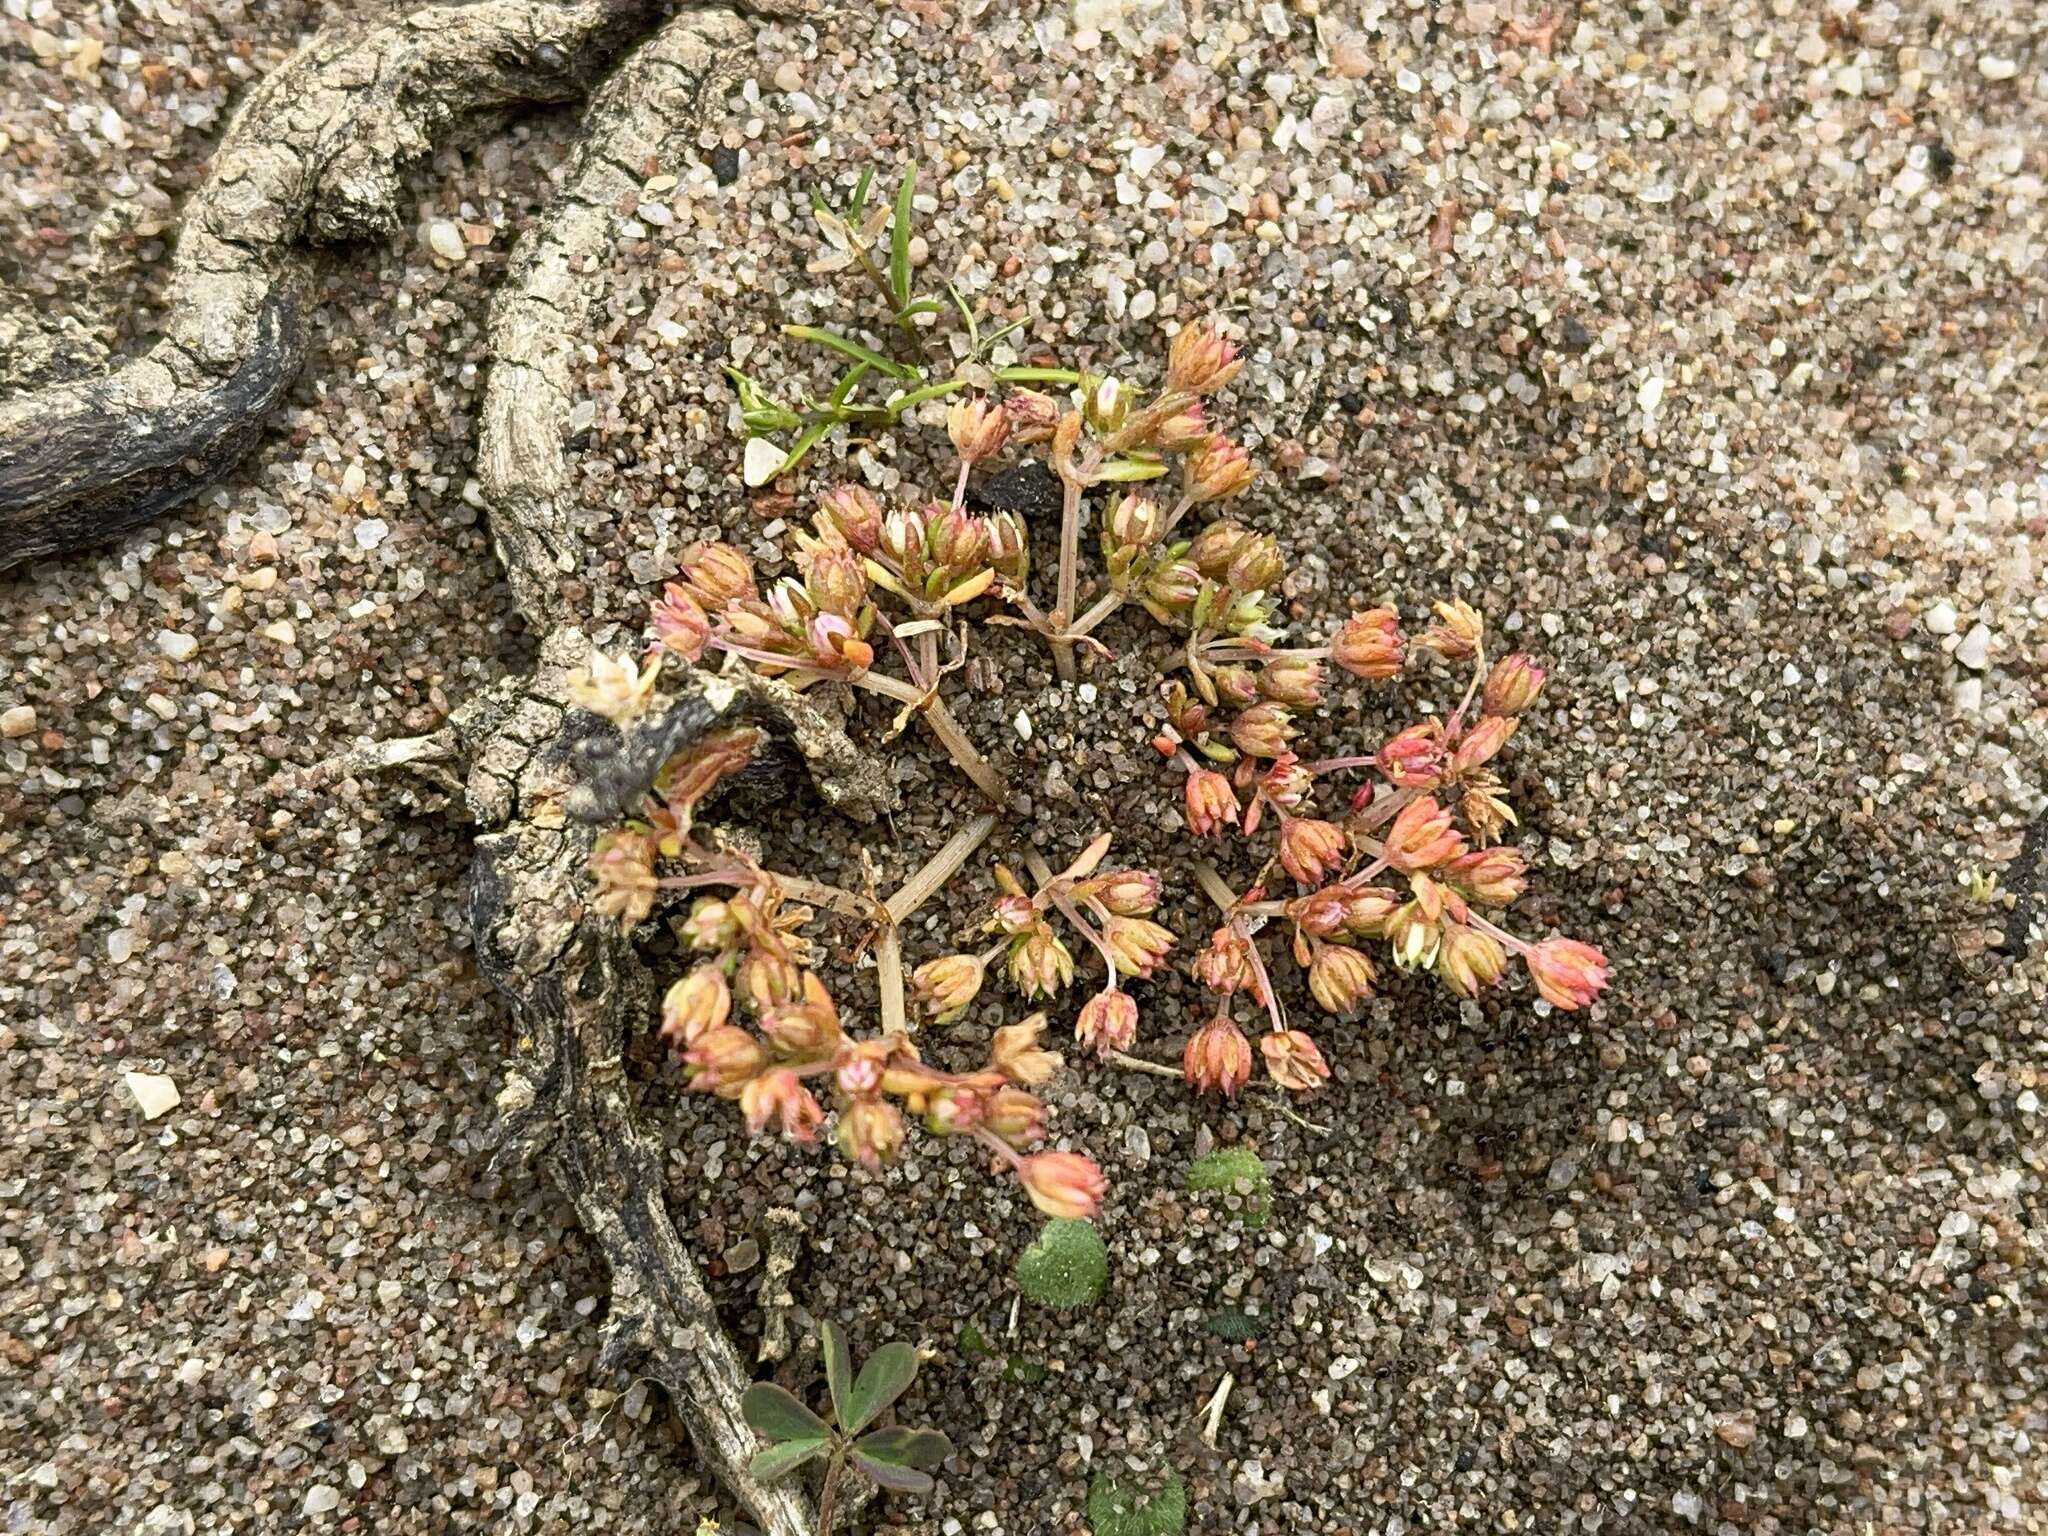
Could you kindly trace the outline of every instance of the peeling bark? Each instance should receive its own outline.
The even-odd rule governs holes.
[[[166,300],[165,333],[147,352],[106,369],[104,357],[82,356],[91,368],[37,366],[49,347],[20,315],[0,312],[0,342],[14,337],[23,354],[15,383],[40,385],[0,403],[0,569],[107,539],[185,501],[227,472],[249,445],[304,360],[312,241],[340,241],[385,233],[397,224],[401,165],[427,152],[458,117],[522,103],[568,100],[583,95],[614,54],[663,9],[655,0],[482,0],[418,7],[377,26],[347,23],[324,29],[247,95],[212,158],[208,179],[185,208]]]

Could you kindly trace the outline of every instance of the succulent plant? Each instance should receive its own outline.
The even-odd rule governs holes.
[[[1266,1165],[1256,1152],[1245,1146],[1218,1147],[1193,1161],[1187,1170],[1186,1185],[1190,1193],[1236,1195],[1241,1199],[1240,1219],[1245,1226],[1256,1229],[1263,1226],[1271,1211],[1270,1181]]]
[[[1055,1219],[1048,1222],[1037,1240],[1020,1255],[1016,1268],[1017,1283],[1024,1296],[1041,1305],[1063,1310],[1092,1306],[1102,1298],[1106,1287],[1108,1268],[1106,1244],[1087,1220]]]

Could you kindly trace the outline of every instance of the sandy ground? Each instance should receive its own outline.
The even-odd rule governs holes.
[[[841,473],[904,496],[940,488],[926,426],[826,448],[787,499],[743,491],[723,360],[790,382],[807,366],[776,325],[855,313],[854,285],[809,275],[808,189],[916,155],[924,170],[923,263],[1064,356],[1147,374],[1175,323],[1221,312],[1254,360],[1221,411],[1268,469],[1243,509],[1293,561],[1288,617],[1313,634],[1360,601],[1465,596],[1557,675],[1509,763],[1538,876],[1527,919],[1599,942],[1619,968],[1591,1015],[1556,1016],[1518,985],[1470,1006],[1397,982],[1358,1024],[1319,1029],[1337,1077],[1300,1125],[1087,1064],[1056,1086],[1057,1133],[1108,1166],[1111,1293],[1090,1313],[1023,1313],[1014,1348],[1048,1373],[1034,1385],[957,1351],[963,1324],[1000,1331],[1032,1213],[958,1149],[924,1144],[882,1179],[812,1149],[751,1142],[647,1053],[649,1095],[675,1128],[675,1203],[739,1336],[758,1327],[750,1249],[771,1204],[805,1212],[801,1300],[867,1345],[912,1336],[939,1350],[906,1408],[960,1446],[937,1497],[884,1512],[914,1532],[1078,1530],[1093,1469],[1178,1467],[1202,1532],[2045,1530],[2041,846],[2047,608],[2033,569],[2045,522],[2048,71],[2038,8],[2016,3],[1564,5],[1547,31],[1486,3],[1177,8],[1096,0],[1080,7],[932,6],[763,29],[758,68],[717,140],[678,145],[622,247],[609,323],[589,339],[585,502],[612,553],[586,573],[596,617],[630,639],[648,588],[690,539],[722,531],[773,564],[803,500]],[[307,370],[255,454],[219,492],[114,546],[0,580],[0,844],[0,1504],[7,1530],[685,1530],[718,1507],[656,1396],[592,1365],[605,1279],[550,1193],[489,1172],[491,1101],[507,1027],[463,947],[464,827],[385,784],[309,801],[290,773],[359,738],[418,732],[525,656],[466,488],[487,296],[576,129],[556,112],[440,154],[412,178],[418,213],[492,232],[454,265],[410,228],[383,247],[334,253]],[[132,345],[148,335],[165,242],[235,96],[329,9],[134,0],[117,12],[0,4],[0,278]],[[1114,825],[1133,861],[1174,865],[1173,783],[1148,755],[1161,632],[1118,620],[1090,704],[1018,635],[990,629],[956,709],[1024,794],[1008,843],[1059,853]],[[899,748],[912,805],[875,849],[886,875],[906,873],[974,802],[914,739]],[[1244,1141],[1273,1166],[1274,1218],[1257,1231],[1181,1182],[1193,1154]],[[816,804],[797,804],[771,846],[818,877],[851,879],[856,839]],[[1431,690],[1342,693],[1316,738],[1369,747]],[[1200,999],[1184,976],[1149,989],[1142,1049],[1169,1056]],[[913,962],[951,946],[990,889],[979,865],[911,943]],[[993,994],[932,1046],[970,1059],[1014,1001]],[[182,1103],[145,1121],[125,1073],[168,1075]],[[1197,1413],[1227,1370],[1237,1382],[1213,1452],[1196,1439]],[[1270,1319],[1250,1344],[1203,1326],[1223,1299]],[[1172,920],[1197,931],[1200,902],[1177,878]]]

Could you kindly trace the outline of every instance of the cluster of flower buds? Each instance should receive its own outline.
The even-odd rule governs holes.
[[[629,930],[647,920],[663,884],[656,866],[680,857],[688,843],[696,809],[719,781],[745,767],[761,743],[761,731],[750,726],[707,734],[663,766],[633,818],[595,839],[591,865],[597,888],[593,906],[602,915],[618,918]]]
[[[815,519],[816,535],[802,540],[808,559],[817,560],[819,551],[848,550],[858,557],[868,579],[900,600],[914,617],[934,617],[986,595],[1000,581],[1021,587],[1029,565],[1023,525],[1008,512],[985,517],[968,514],[959,502],[884,512],[876,498],[860,486],[842,485],[824,495]],[[963,457],[963,470],[976,459]]]
[[[1137,1035],[1138,1006],[1122,986],[1124,979],[1152,977],[1176,940],[1172,932],[1150,917],[1159,903],[1160,879],[1145,870],[1101,870],[1113,838],[1103,833],[1069,867],[1028,891],[1006,867],[995,870],[1000,893],[987,928],[998,937],[985,952],[947,954],[919,966],[911,978],[912,995],[925,1012],[941,1022],[960,1016],[978,994],[992,965],[1000,960],[1010,981],[1026,999],[1050,1000],[1075,980],[1075,959],[1051,920],[1056,915],[1098,952],[1105,973],[1103,987],[1081,1008],[1074,1027],[1078,1041],[1102,1055],[1128,1047]]]
[[[1236,646],[1193,635],[1187,658],[1203,697],[1176,683],[1167,692],[1169,727],[1154,744],[1185,771],[1185,821],[1201,837],[1235,828],[1249,840],[1269,823],[1275,831],[1262,870],[1194,965],[1197,979],[1224,1000],[1215,1017],[1187,1041],[1182,1070],[1191,1083],[1233,1094],[1250,1076],[1251,1046],[1230,1015],[1229,998],[1242,991],[1266,1011],[1273,1025],[1261,1045],[1270,1077],[1288,1089],[1313,1088],[1329,1071],[1309,1037],[1287,1026],[1255,939],[1257,925],[1276,917],[1291,925],[1293,958],[1307,973],[1308,991],[1324,1011],[1349,1017],[1371,996],[1380,974],[1366,946],[1378,945],[1396,969],[1432,971],[1453,993],[1467,998],[1503,978],[1511,957],[1520,958],[1544,1000],[1566,1011],[1587,1006],[1606,984],[1607,961],[1597,949],[1569,938],[1525,941],[1483,914],[1514,903],[1528,882],[1525,858],[1498,839],[1516,820],[1493,764],[1546,682],[1544,669],[1519,652],[1487,664],[1482,617],[1467,603],[1438,603],[1434,621],[1411,647],[1472,666],[1472,678],[1456,710],[1398,731],[1371,754],[1305,763],[1292,748],[1292,711],[1319,703],[1324,659],[1372,681],[1400,675],[1410,650],[1393,609],[1377,608],[1354,615],[1325,648],[1282,651],[1265,636]],[[1325,818],[1312,807],[1321,778],[1359,767],[1376,770],[1383,783],[1358,787],[1345,810]],[[1294,882],[1299,894],[1268,900],[1266,886],[1277,872]],[[1219,703],[1239,712],[1219,725],[1210,713]]]

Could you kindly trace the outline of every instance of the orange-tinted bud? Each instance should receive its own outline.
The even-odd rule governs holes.
[[[590,865],[598,888],[591,904],[600,915],[618,918],[625,928],[633,928],[650,916],[659,885],[653,866],[656,851],[651,837],[644,833],[626,830],[602,835],[593,846]]]
[[[1217,1015],[1192,1034],[1184,1047],[1182,1068],[1184,1079],[1199,1090],[1219,1090],[1227,1097],[1233,1097],[1249,1078],[1252,1062],[1250,1045],[1241,1029],[1227,1016]]]
[[[1375,765],[1391,782],[1404,787],[1432,787],[1440,781],[1443,767],[1441,725],[1435,721],[1426,721],[1405,729],[1384,743],[1375,757]]]
[[[1291,811],[1301,805],[1314,786],[1314,776],[1300,761],[1299,756],[1290,751],[1273,760],[1270,766],[1260,777],[1259,788],[1264,798],[1280,809]]]
[[[1380,887],[1367,886],[1355,888],[1344,887],[1344,930],[1355,937],[1378,937],[1384,934],[1386,924],[1401,904],[1395,892]]]
[[[960,1016],[976,997],[985,979],[985,966],[978,956],[958,953],[939,957],[918,967],[911,976],[911,995],[941,1024]]]
[[[1332,657],[1340,667],[1367,680],[1382,681],[1399,676],[1404,664],[1403,640],[1396,611],[1390,607],[1382,606],[1355,614],[1340,628],[1332,641]]]
[[[689,590],[677,583],[667,583],[664,588],[663,598],[653,606],[649,632],[662,648],[686,661],[694,662],[701,658],[711,633],[710,621],[698,600]]]
[[[984,1123],[986,1105],[982,1094],[968,1087],[948,1085],[940,1088],[930,1096],[923,1109],[925,1124],[928,1130],[937,1135],[961,1134],[975,1129]]]
[[[865,487],[845,483],[825,493],[820,502],[820,517],[852,548],[864,555],[872,555],[880,544],[884,515],[880,502]]]
[[[1063,1060],[1059,1053],[1044,1049],[1038,1044],[1047,1023],[1043,1014],[1037,1014],[1017,1024],[998,1029],[992,1039],[991,1060],[994,1067],[1016,1084],[1034,1086],[1050,1080],[1060,1069]]]
[[[1445,923],[1436,962],[1437,974],[1451,990],[1461,996],[1472,997],[1482,988],[1498,981],[1505,968],[1505,952],[1499,942],[1485,932],[1458,922]]]
[[[1261,694],[1258,677],[1249,667],[1238,665],[1227,665],[1215,669],[1209,676],[1219,705],[1233,709],[1244,709],[1259,701]]]
[[[1014,439],[1021,443],[1042,441],[1055,429],[1061,417],[1061,406],[1052,396],[1038,391],[1020,388],[1012,391],[1004,401],[1004,410],[1010,421]]]
[[[981,398],[956,400],[948,409],[947,422],[949,436],[957,453],[970,464],[989,458],[1001,450],[1010,433],[1010,421],[1004,405]]]
[[[1189,771],[1184,794],[1187,823],[1191,830],[1202,836],[1214,835],[1225,826],[1236,826],[1239,818],[1239,802],[1226,776],[1212,770],[1196,768]]]
[[[692,1045],[707,1032],[728,1025],[731,1011],[731,994],[721,967],[713,962],[698,967],[673,984],[664,995],[660,1027],[661,1037],[679,1050]]]
[[[1369,959],[1357,950],[1343,945],[1325,944],[1317,948],[1309,969],[1309,985],[1312,996],[1326,1011],[1340,1015],[1351,1013],[1370,997],[1375,974]]]
[[[849,674],[865,671],[872,665],[874,654],[872,647],[860,636],[852,623],[836,614],[822,612],[811,619],[808,632],[813,662],[822,670]]]
[[[1523,958],[1541,995],[1554,1006],[1565,1011],[1573,1011],[1588,1005],[1605,987],[1609,972],[1608,960],[1598,948],[1568,938],[1552,938],[1532,946],[1524,952]]]
[[[677,925],[677,934],[699,951],[722,950],[734,942],[739,931],[732,909],[724,900],[708,897],[697,900],[687,918]]]
[[[1014,1147],[1029,1146],[1043,1139],[1047,1117],[1044,1104],[1033,1095],[1018,1088],[1005,1086],[988,1095],[983,1106],[983,1125]]]
[[[1212,393],[1228,384],[1242,368],[1242,360],[1236,346],[1224,337],[1213,320],[1204,320],[1181,328],[1170,344],[1166,383],[1169,390],[1201,395]]]
[[[1482,905],[1501,907],[1509,905],[1521,895],[1526,885],[1526,861],[1518,850],[1508,847],[1495,847],[1466,853],[1442,866],[1437,873],[1442,879]]]
[[[1193,969],[1197,980],[1208,989],[1227,995],[1242,989],[1257,990],[1257,969],[1251,949],[1251,941],[1228,923],[1214,930],[1210,942],[1194,960]]]
[[[1278,657],[1268,662],[1259,674],[1260,689],[1266,698],[1293,709],[1308,710],[1320,704],[1324,695],[1324,669],[1318,660],[1301,657]]]
[[[1017,1170],[1031,1201],[1045,1215],[1069,1219],[1086,1219],[1095,1213],[1107,1188],[1101,1169],[1088,1157],[1073,1153],[1047,1152],[1023,1158]]]
[[[1261,1039],[1261,1050],[1270,1076],[1282,1088],[1296,1092],[1313,1091],[1329,1078],[1330,1071],[1319,1049],[1308,1035],[1300,1030],[1290,1030],[1268,1033]]]
[[[1199,401],[1191,401],[1171,415],[1159,418],[1152,434],[1152,445],[1165,452],[1182,452],[1206,442],[1214,433]]]
[[[1283,822],[1280,839],[1280,861],[1289,874],[1299,883],[1310,886],[1319,884],[1328,872],[1342,863],[1348,848],[1348,841],[1341,827],[1328,821],[1309,818],[1290,818]]]
[[[1041,921],[1012,940],[1008,957],[1008,975],[1026,998],[1050,998],[1072,981],[1074,969],[1073,958],[1057,935]]]
[[[1238,554],[1254,542],[1256,536],[1240,525],[1226,519],[1211,523],[1201,530],[1191,542],[1184,556],[1203,576],[1213,580],[1223,580]]]
[[[1310,935],[1320,938],[1333,938],[1348,931],[1349,921],[1348,894],[1343,886],[1336,885],[1307,893],[1287,902],[1283,910],[1288,919]]]
[[[1112,913],[1128,917],[1143,916],[1156,909],[1160,894],[1160,880],[1156,874],[1137,870],[1120,870],[1099,874],[1076,885],[1075,894],[1079,897],[1099,902]]]
[[[737,1097],[742,1088],[760,1074],[768,1065],[766,1053],[760,1043],[744,1029],[727,1026],[710,1030],[700,1036],[684,1055],[692,1087],[713,1092],[725,1098]]]
[[[1463,839],[1452,827],[1450,814],[1431,796],[1426,795],[1403,807],[1384,836],[1384,857],[1391,866],[1404,872],[1427,869],[1453,858],[1466,850]]]
[[[1106,508],[1104,524],[1105,542],[1113,550],[1148,550],[1158,543],[1164,530],[1165,514],[1157,502],[1142,494],[1130,493],[1119,497]]]
[[[1548,675],[1528,654],[1516,652],[1500,659],[1491,668],[1482,690],[1482,709],[1489,715],[1519,715],[1531,705],[1542,691]]]
[[[1076,1018],[1075,1031],[1077,1042],[1102,1056],[1127,1048],[1134,1040],[1138,1022],[1138,1010],[1135,1001],[1122,990],[1109,990],[1097,994],[1084,1005]]]
[[[1255,705],[1231,719],[1228,729],[1232,742],[1242,751],[1254,757],[1277,758],[1286,752],[1293,735],[1290,715],[1284,707],[1268,702]]]
[[[1186,461],[1184,492],[1190,500],[1198,504],[1222,500],[1238,494],[1248,487],[1254,477],[1254,470],[1243,447],[1218,434],[1213,436],[1190,453]]]
[[[801,972],[788,956],[760,947],[750,949],[737,974],[738,987],[743,999],[758,1013],[764,1013],[779,1006],[799,1001],[803,990]]]
[[[1159,923],[1143,917],[1129,917],[1112,914],[1102,925],[1103,936],[1120,972],[1126,976],[1149,977],[1176,941],[1172,932]]]
[[[756,598],[758,594],[753,568],[747,556],[733,546],[720,542],[713,541],[696,544],[684,552],[681,563],[680,579],[708,611],[715,611],[733,602]]]
[[[1454,773],[1463,774],[1482,766],[1496,755],[1515,731],[1520,721],[1513,716],[1482,715],[1460,738],[1453,752],[1450,766]]]
[[[1431,625],[1417,643],[1451,660],[1469,659],[1477,652],[1483,633],[1483,618],[1471,605],[1460,599],[1447,602],[1438,602],[1432,606],[1438,621]]]
[[[871,1098],[862,1098],[846,1106],[839,1114],[835,1137],[842,1154],[862,1167],[873,1169],[895,1158],[905,1140],[905,1128],[901,1114],[893,1105]]]
[[[823,1111],[814,1097],[804,1086],[793,1071],[779,1068],[748,1082],[741,1092],[739,1102],[749,1128],[758,1135],[772,1121],[777,1122],[785,1136],[801,1142],[814,1141],[823,1119]]]

